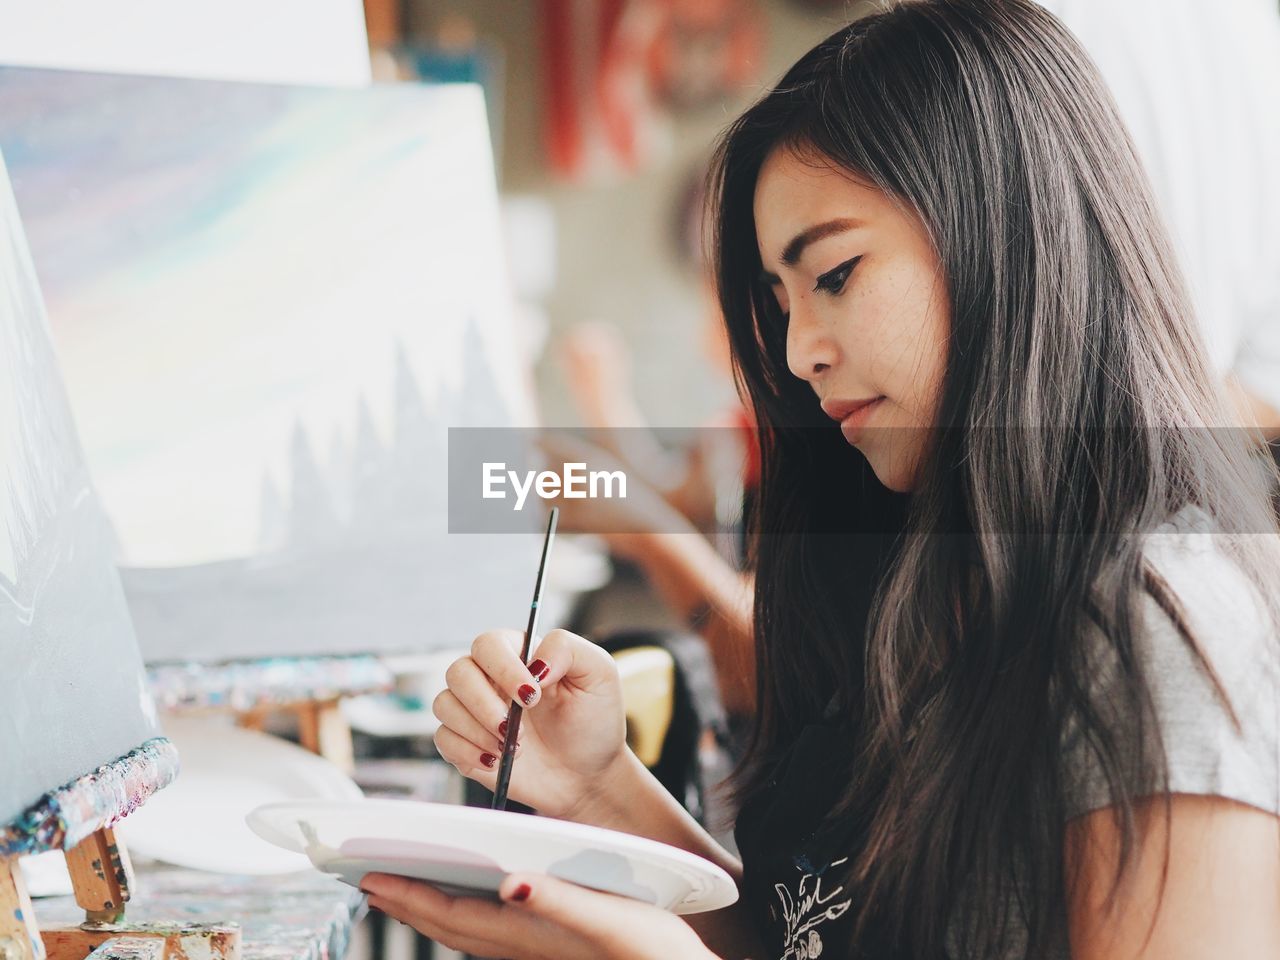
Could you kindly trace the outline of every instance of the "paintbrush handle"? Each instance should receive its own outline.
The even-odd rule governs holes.
[[[512,700],[509,710],[506,730],[493,797],[492,809],[505,810],[510,780],[514,763],[514,756],[523,710],[519,702]],[[553,507],[550,513],[525,634],[520,655],[521,662],[527,665],[536,631],[543,592],[544,577],[558,519],[558,508]]]

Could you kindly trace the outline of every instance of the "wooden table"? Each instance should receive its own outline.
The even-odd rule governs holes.
[[[364,914],[363,895],[357,890],[314,871],[265,877],[220,875],[145,861],[135,862],[136,884],[126,912],[130,923],[208,923],[218,921],[238,923],[242,929],[241,960],[342,960],[348,948],[355,925]],[[43,926],[80,924],[85,914],[70,896],[38,899],[34,905]]]

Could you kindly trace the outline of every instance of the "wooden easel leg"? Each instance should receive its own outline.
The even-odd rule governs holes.
[[[299,740],[303,747],[329,760],[350,774],[354,769],[354,752],[351,729],[342,713],[337,699],[323,702],[304,704],[298,708]]]
[[[240,960],[241,931],[236,924],[165,921],[127,925],[120,922],[133,880],[132,868],[123,844],[118,843],[112,830],[106,828],[94,834],[65,854],[78,904],[86,909],[87,923],[73,927],[57,927],[39,931],[16,857],[0,859],[0,960],[108,960],[187,960],[198,957],[207,960]]]
[[[76,927],[55,927],[42,932],[47,960],[163,960],[186,960],[197,957],[213,960],[240,960],[240,928],[232,923],[190,923],[179,921],[125,922],[123,916],[133,882],[132,868],[124,845],[118,842],[112,830],[105,829],[97,832],[66,854],[77,903],[86,909],[86,923]]]
[[[0,858],[0,960],[45,960],[45,949],[35,920],[34,913],[17,857]]]
[[[118,923],[123,917],[133,881],[132,868],[125,848],[116,838],[113,830],[107,828],[96,832],[66,853],[67,866],[71,877],[77,903],[85,909],[87,923]]]

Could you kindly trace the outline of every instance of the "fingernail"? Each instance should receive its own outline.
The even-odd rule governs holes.
[[[497,760],[496,756],[486,752],[481,755],[481,761],[484,766],[491,769],[493,768]]]
[[[528,684],[524,684],[518,690],[518,695],[522,702],[527,706],[531,705],[536,697],[537,693],[536,689],[532,686]]]
[[[540,658],[529,663],[527,669],[540,684],[550,672],[550,667]]]
[[[526,883],[522,883],[514,889],[510,895],[510,901],[522,902],[528,899],[531,892],[531,886]]]
[[[508,720],[502,720],[498,727],[499,736],[505,738],[508,728]]]

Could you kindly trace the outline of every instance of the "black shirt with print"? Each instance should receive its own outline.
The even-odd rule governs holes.
[[[768,951],[764,960],[897,960],[874,928],[855,949],[852,939],[857,902],[842,873],[859,842],[859,828],[847,824],[837,831],[821,828],[823,819],[847,786],[847,757],[851,747],[851,732],[834,700],[820,721],[804,727],[786,753],[777,760],[765,788],[750,799],[739,813],[734,833],[744,866],[742,897]]]

